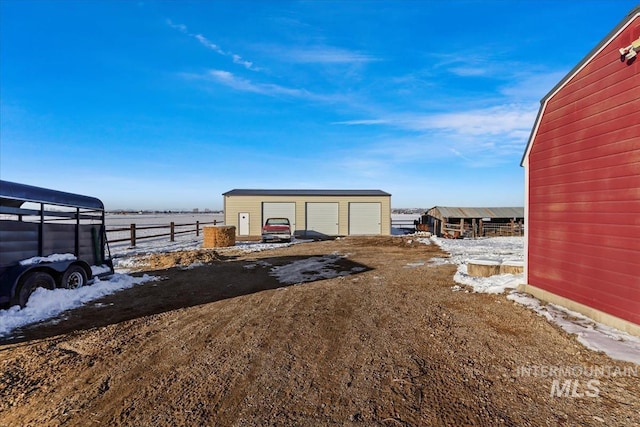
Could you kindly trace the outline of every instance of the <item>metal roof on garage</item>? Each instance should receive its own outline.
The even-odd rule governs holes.
[[[346,197],[353,196],[392,196],[390,194],[380,190],[350,190],[304,189],[234,189],[224,193],[223,196],[342,196]]]
[[[437,216],[433,213],[439,213],[439,216],[443,218],[524,218],[524,207],[447,207],[437,206],[430,209],[427,213],[432,216]]]

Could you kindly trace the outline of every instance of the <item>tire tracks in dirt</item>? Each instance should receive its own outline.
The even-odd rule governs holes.
[[[419,244],[408,238],[383,238],[351,238],[297,245],[264,253],[238,255],[188,270],[173,268],[159,271],[167,280],[107,298],[100,307],[90,307],[68,314],[69,323],[78,328],[70,331],[54,325],[34,327],[29,342],[0,346],[0,425],[132,426],[217,425],[233,426],[362,425],[392,426],[577,425],[640,425],[639,377],[602,378],[600,396],[596,400],[550,397],[551,378],[518,376],[517,367],[532,364],[558,366],[629,366],[583,348],[575,339],[524,308],[509,302],[504,296],[452,292],[454,266],[431,267],[421,262],[442,254],[438,248]],[[368,267],[360,273],[291,286],[281,286],[269,274],[270,266],[337,252],[347,257],[342,268],[348,270],[355,264]],[[100,318],[114,319],[104,325]]]

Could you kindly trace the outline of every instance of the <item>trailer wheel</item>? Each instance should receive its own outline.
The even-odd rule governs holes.
[[[62,276],[60,286],[61,288],[70,289],[76,289],[86,285],[87,281],[87,274],[85,270],[81,267],[77,265],[70,265],[67,269]]]
[[[40,287],[48,289],[55,289],[55,280],[50,274],[40,271],[35,271],[37,272],[30,273],[21,280],[21,284],[17,290],[13,301],[13,305],[17,304],[24,308],[30,296],[36,289]]]

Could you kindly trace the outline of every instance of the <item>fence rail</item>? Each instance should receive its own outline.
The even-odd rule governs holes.
[[[483,232],[482,236],[524,236],[524,231],[525,225],[520,222],[514,222],[512,223],[484,223],[482,227]]]
[[[197,221],[193,223],[176,224],[174,221],[166,225],[138,225],[133,223],[126,227],[106,228],[107,237],[110,234],[127,232],[130,234],[125,238],[109,239],[110,243],[130,242],[130,247],[135,247],[138,240],[164,237],[168,237],[171,242],[175,242],[175,236],[194,232],[196,237],[200,235],[201,226],[206,225],[221,225],[223,222],[215,220],[211,222],[203,222]],[[146,230],[168,230],[168,232],[162,233],[148,234]]]
[[[497,223],[478,221],[474,219],[470,223],[463,220],[458,223],[443,223],[441,231],[445,237],[467,237],[471,238],[482,237],[511,236],[523,236],[525,227],[524,222],[512,220],[510,223]]]

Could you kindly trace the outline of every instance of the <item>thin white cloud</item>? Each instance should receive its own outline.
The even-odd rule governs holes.
[[[390,115],[382,118],[341,121],[332,123],[342,125],[389,125],[407,130],[418,131],[446,130],[461,135],[512,135],[518,137],[528,133],[536,116],[538,108],[536,104],[527,105],[510,104],[468,111],[446,113],[424,114],[407,113]]]
[[[262,44],[258,46],[263,50],[266,51],[283,62],[303,64],[346,64],[350,65],[381,61],[381,58],[363,52],[336,47],[320,45],[291,47],[275,44]]]
[[[188,32],[186,26],[182,24],[176,24],[171,21],[173,20],[167,19],[166,22],[170,27],[186,34]]]
[[[314,47],[291,49],[282,52],[282,57],[292,62],[301,63],[346,63],[350,64],[371,62],[380,60],[380,59],[363,53],[351,51],[334,47],[318,46]]]
[[[457,76],[464,77],[486,76],[491,77],[495,75],[500,75],[496,71],[496,61],[490,58],[494,55],[468,51],[460,52],[433,54],[432,55],[438,61],[433,65],[434,69],[443,69]]]
[[[221,49],[215,44],[209,41],[207,38],[200,34],[196,34],[191,36],[200,42],[200,44],[201,44],[207,48],[212,50],[222,55],[226,55],[228,54]]]
[[[362,164],[389,161],[396,164],[406,164],[440,162],[444,159],[453,157],[470,167],[490,167],[510,162],[521,155],[537,113],[537,104],[508,104],[481,109],[449,113],[421,114],[410,113],[390,115],[382,118],[337,122],[333,124],[373,126],[391,126],[407,132],[403,137],[380,141],[364,149],[360,146],[357,153]]]
[[[454,148],[449,148],[449,151],[453,153],[455,156],[459,157],[468,162],[469,162],[473,161],[459,151],[458,149]]]
[[[218,81],[225,84],[230,86],[239,84],[240,83],[246,82],[246,80],[242,80],[236,77],[231,73],[227,71],[221,70],[210,70],[208,74],[213,78]]]
[[[183,78],[211,81],[234,89],[239,91],[255,93],[268,96],[281,96],[318,101],[335,101],[336,99],[330,96],[318,95],[303,89],[290,88],[272,83],[255,83],[248,79],[240,77],[230,72],[223,70],[210,70],[203,74],[182,74]]]
[[[253,69],[257,70],[258,69],[253,67],[253,63],[250,61],[245,60],[241,57],[238,55],[234,54],[232,55],[233,61],[234,63],[239,64],[243,66],[248,69]]]
[[[523,63],[508,60],[500,60],[494,59],[500,55],[466,55],[446,54],[438,55],[439,61],[433,68],[441,68],[458,77],[482,77],[503,82],[497,89],[499,93],[509,98],[523,102],[534,100],[538,101],[556,85],[566,74],[569,70],[553,71],[541,69],[540,65]]]
[[[258,93],[265,95],[284,95],[297,98],[304,97],[308,97],[309,93],[303,90],[289,88],[274,84],[256,83],[251,82],[250,80],[239,77],[229,72],[221,70],[210,70],[208,73],[211,79],[225,85],[241,91]]]
[[[529,72],[516,76],[510,84],[505,85],[500,88],[500,93],[513,99],[531,99],[540,100],[567,74],[568,70],[563,71],[541,72]]]
[[[224,50],[201,34],[190,33],[186,25],[173,23],[169,18],[166,22],[169,27],[170,27],[198,41],[203,46],[215,52],[220,55],[230,57],[233,63],[240,65],[250,70],[258,71],[261,69],[254,66],[253,62],[243,59],[240,55],[230,52]]]
[[[484,76],[488,74],[488,70],[486,68],[480,67],[462,66],[457,67],[453,67],[449,69],[452,73],[458,76],[463,77],[467,77]]]
[[[441,54],[436,56],[439,62],[434,65],[434,69],[441,69],[457,77],[468,78],[479,77],[495,81],[495,94],[504,96],[508,99],[520,103],[532,101],[539,101],[568,71],[552,71],[545,69],[540,65],[515,61],[504,57],[504,52],[486,52],[475,54],[462,55],[454,54]]]
[[[320,94],[304,89],[293,88],[272,83],[258,83],[225,70],[212,69],[202,73],[183,73],[177,74],[182,78],[188,80],[197,80],[210,82],[226,86],[241,92],[246,92],[275,97],[283,97],[295,98],[308,101],[335,104],[337,103],[344,104],[349,102],[348,95],[340,94]]]
[[[448,130],[464,135],[507,135],[513,132],[531,128],[536,116],[538,108],[536,104],[528,105],[511,104],[470,111],[417,116],[409,115],[395,119],[399,126],[414,130],[431,130],[435,129]]]
[[[330,124],[339,125],[347,125],[351,126],[360,125],[377,125],[386,124],[390,122],[386,120],[376,119],[367,119],[363,120],[354,120],[344,121],[334,122]]]

